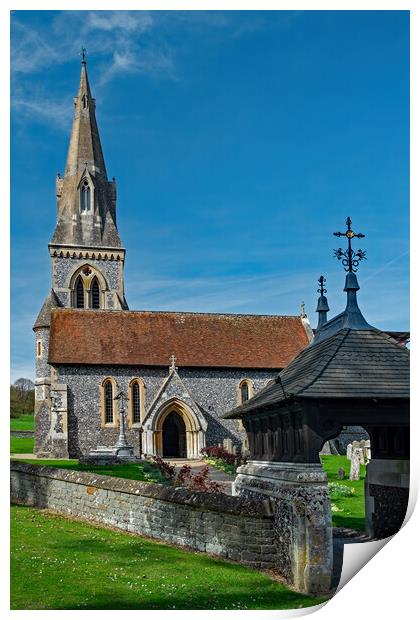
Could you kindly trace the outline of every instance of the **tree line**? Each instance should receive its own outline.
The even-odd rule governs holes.
[[[30,379],[24,378],[18,378],[10,388],[10,417],[15,418],[20,416],[34,413],[35,389],[34,383]]]

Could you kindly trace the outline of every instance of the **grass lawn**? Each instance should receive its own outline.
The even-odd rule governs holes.
[[[10,429],[18,431],[23,430],[34,431],[34,417],[31,413],[14,418],[10,418]]]
[[[85,465],[80,465],[77,460],[24,459],[24,462],[33,464],[66,469],[70,469],[78,471],[86,471],[98,474],[112,476],[129,479],[165,484],[169,483],[167,479],[162,476],[157,468],[153,464],[148,462],[134,463],[119,465],[95,466]]]
[[[330,483],[340,484],[339,488],[334,489],[332,484],[330,489],[330,493],[332,508],[332,516],[333,526],[340,527],[347,527],[365,531],[364,481],[366,473],[365,465],[361,467],[361,479],[358,481],[349,481],[350,462],[345,456],[327,455],[321,457],[322,464],[327,474]],[[345,480],[340,480],[338,476],[338,470],[341,466],[345,472]],[[349,495],[345,497],[345,490],[342,487],[349,489]],[[351,489],[355,489],[351,495],[350,494]]]
[[[10,437],[10,452],[16,454],[29,454],[33,453],[34,447],[34,438],[28,437]]]
[[[312,606],[326,600],[298,594],[260,572],[197,553],[186,551],[140,537],[54,516],[39,510],[20,506],[11,506],[11,609],[287,609]]]
[[[223,471],[227,474],[234,476],[236,475],[236,466],[227,463],[221,459],[220,458],[206,457],[205,460],[208,464],[214,467]]]

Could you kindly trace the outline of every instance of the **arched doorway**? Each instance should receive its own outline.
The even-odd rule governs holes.
[[[162,451],[164,457],[173,457],[184,458],[187,456],[186,443],[186,426],[180,414],[175,411],[171,411],[166,417],[162,426]]]

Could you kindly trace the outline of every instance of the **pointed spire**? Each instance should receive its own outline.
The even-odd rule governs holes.
[[[357,292],[360,288],[358,282],[356,274],[353,272],[349,272],[346,276],[344,291],[347,292],[347,303],[344,312],[345,319],[343,325],[345,327],[352,329],[365,329],[371,327],[364,318],[358,305],[357,298]]]
[[[95,113],[96,105],[91,93],[86,64],[86,51],[83,47],[82,52],[81,70],[78,93],[74,100],[74,115],[64,177],[62,181],[61,192],[58,198],[58,223],[52,240],[52,244],[72,244],[92,246],[122,247],[116,226],[115,200],[116,196],[115,183],[108,181],[106,168]],[[82,192],[86,187],[86,195]]]
[[[318,313],[318,317],[317,334],[319,331],[327,321],[327,314],[329,310],[328,302],[326,296],[323,294],[327,292],[324,286],[327,280],[321,275],[318,281],[320,287],[317,291],[320,293],[320,297],[318,298],[318,302],[316,312]]]

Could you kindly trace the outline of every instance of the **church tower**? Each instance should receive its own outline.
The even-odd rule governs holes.
[[[52,264],[52,277],[51,288],[34,325],[36,352],[36,411],[48,403],[51,380],[51,369],[47,362],[48,352],[51,308],[76,308],[98,310],[128,310],[124,292],[124,270],[125,251],[119,236],[116,220],[116,181],[108,178],[95,113],[95,100],[92,96],[87,73],[85,51],[83,49],[79,89],[74,101],[74,115],[64,176],[57,175],[56,184],[57,206],[57,222],[51,241],[48,246]]]

